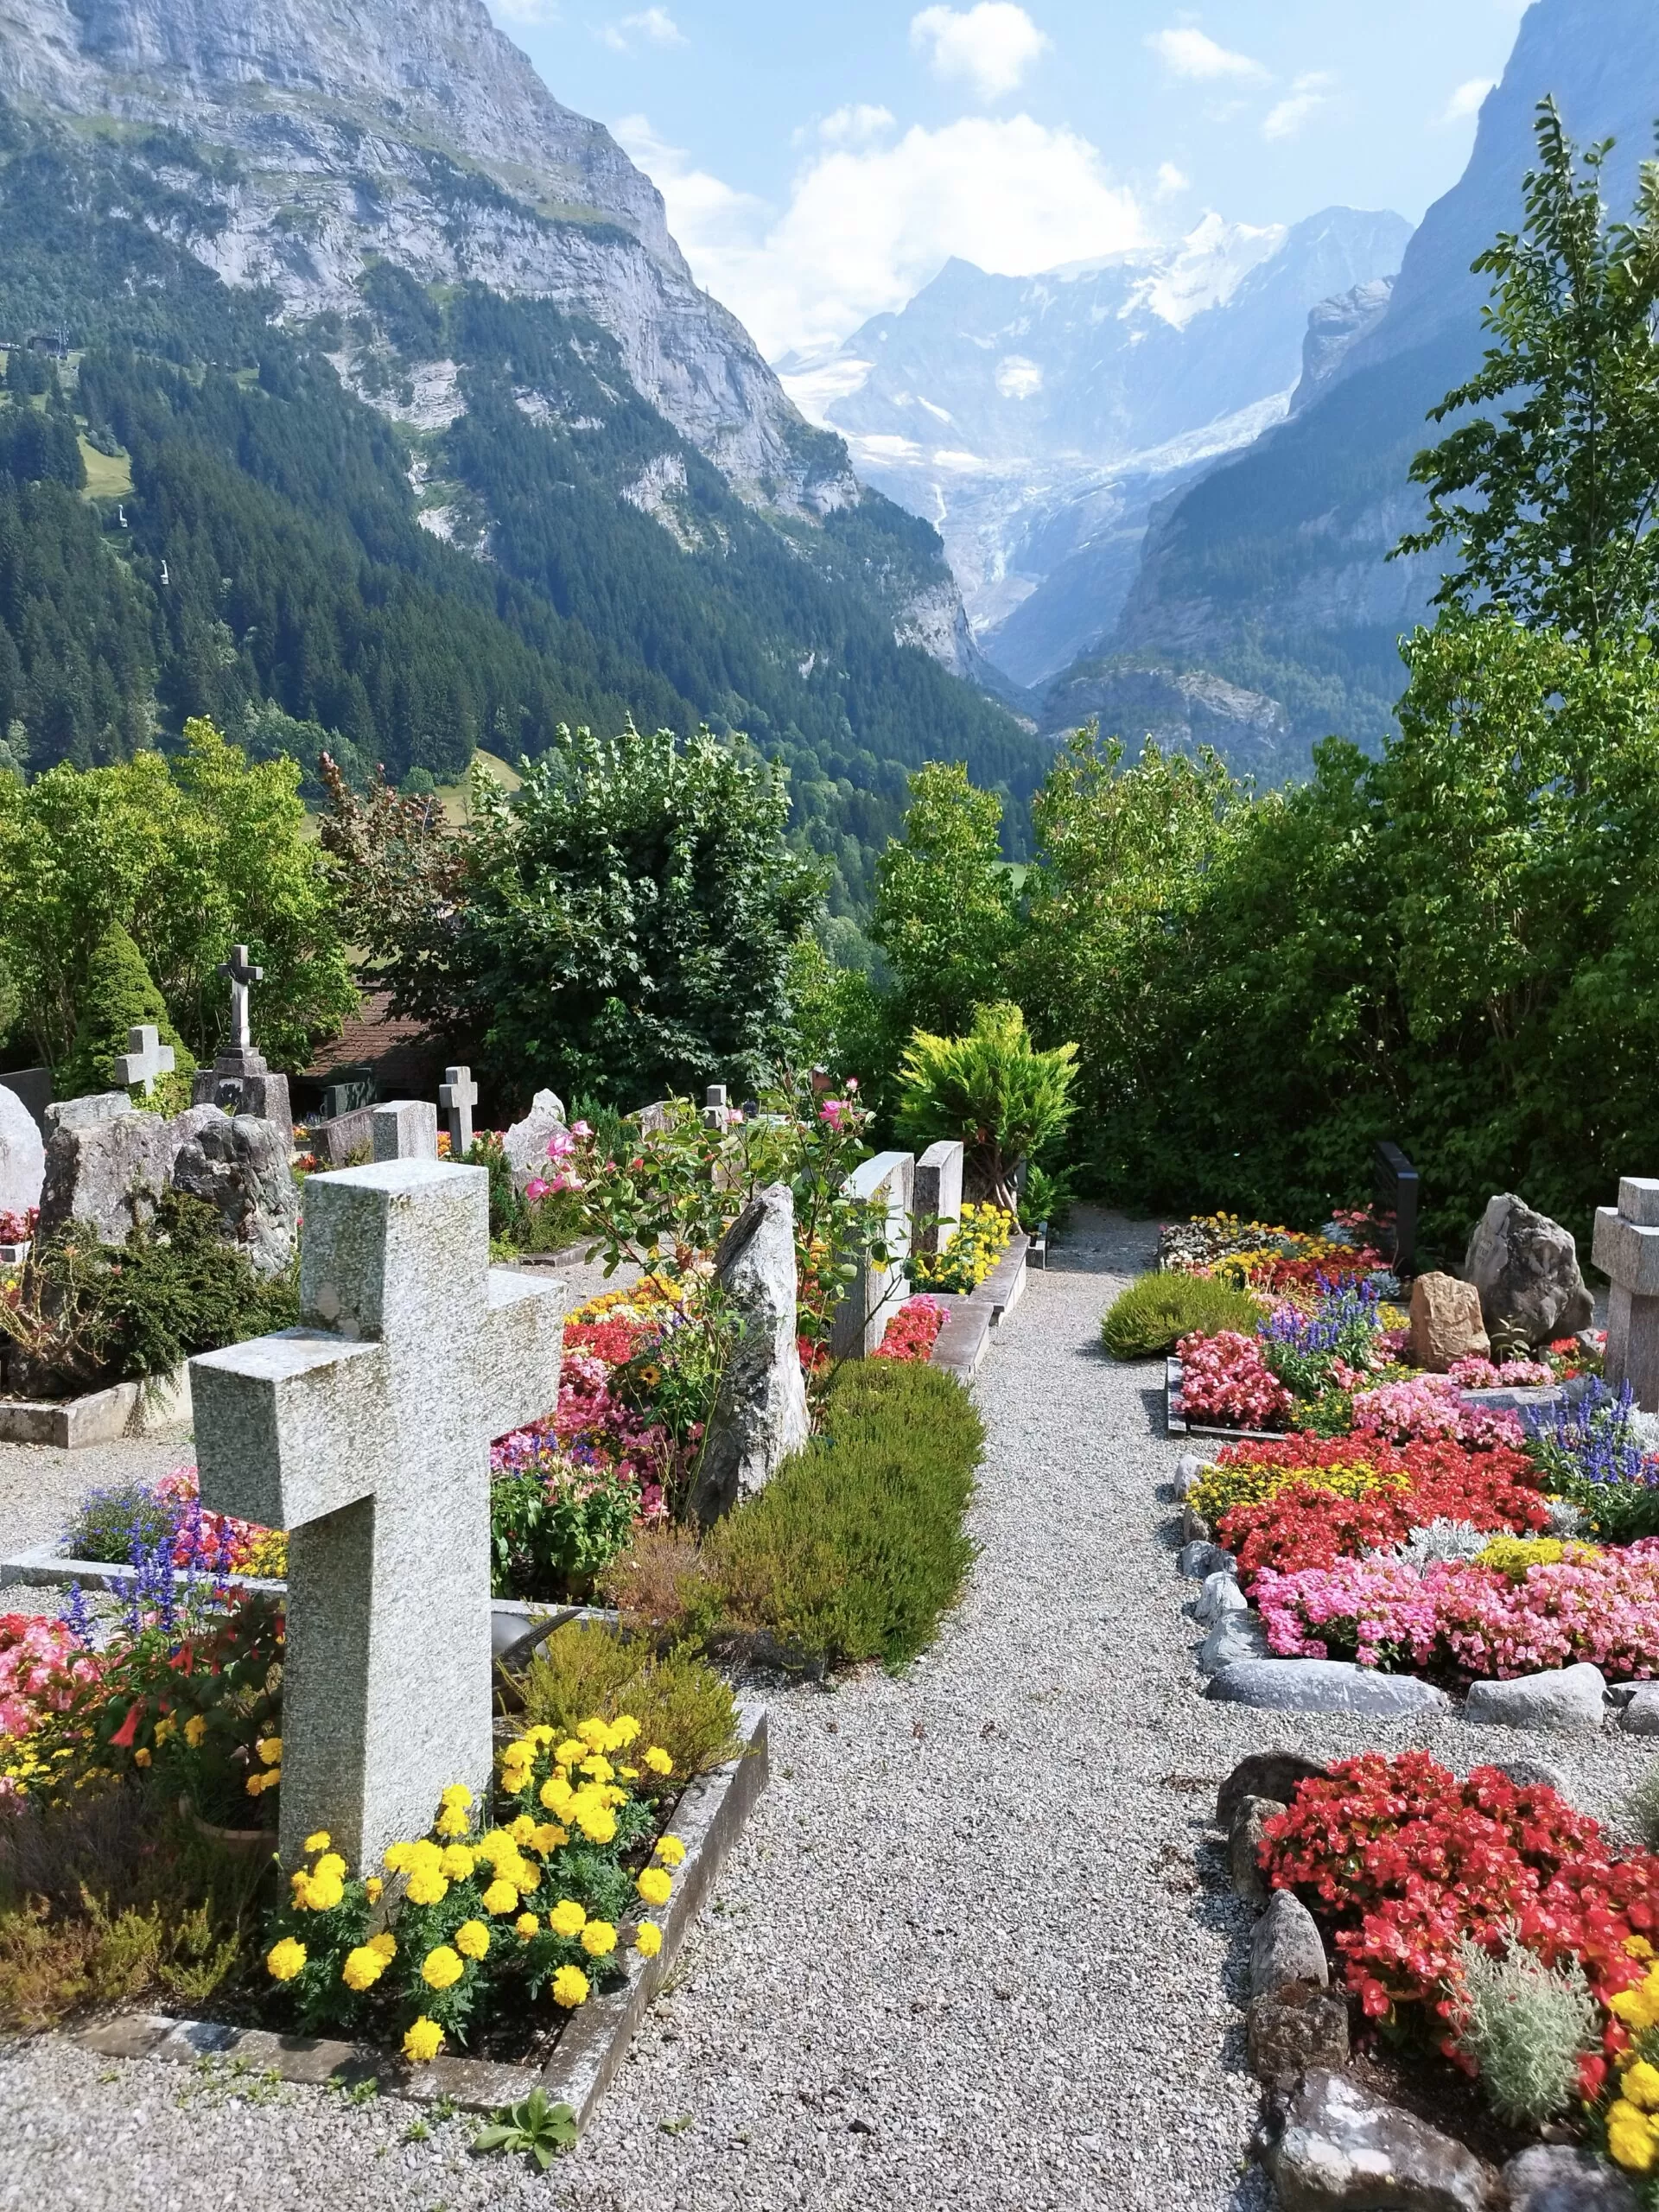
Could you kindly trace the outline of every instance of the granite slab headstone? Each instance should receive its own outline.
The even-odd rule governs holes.
[[[23,1216],[40,1205],[45,1172],[45,1147],[39,1129],[21,1098],[9,1088],[0,1088],[0,1215],[12,1213]]]
[[[377,1162],[401,1159],[435,1160],[437,1156],[437,1109],[429,1100],[403,1100],[379,1104],[369,1111],[373,1156]]]
[[[808,1442],[810,1427],[798,1341],[798,1280],[792,1196],[786,1183],[763,1189],[728,1231],[715,1255],[715,1274],[741,1332],[726,1367],[709,1424],[692,1502],[694,1515],[706,1525],[766,1485],[785,1457]]]
[[[831,1351],[834,1357],[869,1357],[880,1346],[888,1323],[904,1298],[903,1268],[907,1255],[916,1161],[913,1154],[892,1151],[877,1154],[857,1167],[842,1185],[846,1196],[871,1203],[885,1213],[887,1261],[866,1260],[849,1283],[835,1311],[831,1326]]]
[[[955,1237],[960,1224],[965,1147],[959,1141],[943,1141],[927,1148],[917,1161],[913,1192],[913,1239],[916,1250],[934,1255],[944,1251]]]
[[[1659,1179],[1621,1178],[1618,1206],[1598,1208],[1592,1244],[1592,1260],[1610,1278],[1605,1368],[1606,1381],[1616,1390],[1629,1382],[1638,1406],[1646,1413],[1659,1412]]]
[[[0,1089],[8,1090],[19,1098],[35,1122],[44,1142],[48,1134],[46,1116],[54,1096],[54,1086],[52,1071],[42,1066],[0,1073]]]

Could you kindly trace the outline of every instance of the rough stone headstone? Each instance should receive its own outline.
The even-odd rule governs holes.
[[[439,1091],[438,1105],[445,1116],[449,1143],[449,1157],[457,1160],[464,1159],[474,1141],[474,1113],[480,1094],[468,1066],[448,1066]]]
[[[1328,1778],[1329,1767],[1305,1755],[1291,1751],[1270,1751],[1249,1754],[1235,1766],[1220,1787],[1215,1823],[1224,1829],[1229,1828],[1237,1804],[1248,1795],[1268,1798],[1287,1806],[1294,1802],[1296,1790],[1303,1781]]]
[[[491,1630],[488,1485],[490,1440],[546,1412],[557,1398],[564,1285],[489,1268],[487,1173],[481,1168],[408,1159],[311,1179],[307,1187],[302,1251],[301,1326],[193,1360],[190,1375],[203,1504],[289,1531],[280,1845],[285,1861],[297,1861],[305,1834],[326,1827],[353,1867],[378,1868],[388,1841],[427,1832],[443,1789],[453,1781],[486,1792],[491,1768]]]
[[[522,1193],[531,1179],[544,1176],[549,1166],[547,1145],[553,1134],[566,1128],[565,1109],[558,1096],[549,1089],[537,1092],[527,1116],[510,1127],[504,1139],[504,1156],[512,1171],[514,1185]]]
[[[1587,1328],[1593,1317],[1593,1304],[1580,1272],[1575,1242],[1571,1233],[1510,1192],[1493,1197],[1471,1236],[1463,1274],[1478,1292],[1488,1334],[1495,1342],[1519,1339],[1534,1347]]]
[[[1236,1663],[1214,1676],[1206,1686],[1207,1698],[1263,1710],[1347,1713],[1380,1719],[1408,1718],[1451,1705],[1446,1692],[1416,1676],[1385,1675],[1347,1662],[1278,1658]]]
[[[691,1509],[705,1526],[767,1484],[787,1454],[804,1446],[810,1434],[806,1395],[798,1344],[798,1282],[792,1198],[787,1184],[763,1189],[727,1233],[715,1255],[715,1273],[741,1332],[727,1366],[708,1427]]]
[[[1475,1681],[1470,1686],[1462,1716],[1470,1723],[1503,1726],[1554,1733],[1586,1732],[1599,1729],[1603,1717],[1605,1681],[1599,1669],[1586,1662],[1561,1669],[1540,1671],[1509,1680]]]
[[[1489,1357],[1491,1345],[1483,1317],[1479,1294],[1474,1285],[1438,1272],[1419,1276],[1413,1284],[1410,1304],[1411,1357],[1414,1364],[1430,1372],[1446,1373],[1456,1361],[1471,1357]]]
[[[909,1227],[914,1192],[915,1157],[912,1154],[893,1151],[879,1154],[856,1168],[842,1186],[846,1196],[878,1205],[886,1210],[887,1262],[867,1262],[846,1288],[832,1319],[831,1351],[835,1358],[868,1357],[880,1346],[889,1322],[903,1298],[903,1265],[908,1252]]]
[[[161,1116],[135,1111],[122,1092],[124,1112],[99,1120],[63,1116],[45,1150],[45,1172],[40,1206],[39,1236],[49,1239],[75,1224],[104,1243],[119,1244],[135,1225],[151,1217],[157,1197],[168,1188],[177,1146],[168,1122]]]
[[[10,1089],[0,1088],[0,1214],[25,1215],[41,1204],[45,1170],[46,1150],[40,1130],[20,1097]]]
[[[1341,2072],[1316,2068],[1309,2072],[1264,2160],[1279,2193],[1281,2212],[1489,2212],[1491,2177],[1480,2160],[1462,2145],[1403,2110],[1376,2100]]]
[[[1258,1861],[1266,1824],[1281,1815],[1285,1808],[1274,1801],[1249,1796],[1243,1798],[1234,1812],[1229,1833],[1229,1865],[1234,1888],[1238,1895],[1249,1902],[1264,1903],[1268,1895],[1268,1887]]]
[[[1299,1981],[1328,1987],[1329,1968],[1322,1937],[1312,1914],[1290,1891],[1274,1889],[1251,1935],[1250,1977],[1252,1993],[1260,1995]]]
[[[1251,2070],[1268,2088],[1285,2094],[1294,2089],[1310,2069],[1343,2068],[1350,2055],[1348,2006],[1342,1995],[1309,1982],[1293,1982],[1253,1997],[1247,2013],[1247,2052]]]
[[[228,1045],[218,1056],[212,1070],[200,1070],[193,1080],[193,1104],[213,1104],[230,1114],[245,1113],[272,1122],[279,1129],[293,1130],[293,1118],[286,1075],[273,1071],[252,1042],[250,1003],[251,984],[264,979],[264,969],[251,963],[247,945],[235,945],[231,959],[219,964],[217,972],[228,979],[231,990],[232,1030]]]
[[[1611,1279],[1605,1363],[1605,1378],[1615,1390],[1629,1382],[1639,1407],[1649,1413],[1659,1412],[1659,1179],[1621,1178],[1618,1206],[1598,1208],[1592,1245],[1592,1260]]]
[[[1587,2151],[1562,2145],[1535,2145],[1507,2161],[1501,2176],[1507,2212],[1637,2212],[1638,2201],[1629,2181],[1614,2168]]]
[[[125,1090],[105,1093],[91,1094],[49,1104],[46,1109],[46,1132],[48,1142],[60,1131],[86,1129],[138,1111]]]
[[[311,1150],[321,1168],[340,1169],[348,1166],[366,1164],[373,1157],[374,1138],[372,1116],[375,1109],[372,1104],[313,1125],[310,1133]]]
[[[35,1122],[44,1141],[49,1134],[45,1116],[55,1096],[52,1071],[45,1067],[0,1072],[0,1089],[8,1090],[19,1098]]]
[[[171,1187],[213,1206],[220,1218],[222,1233],[263,1275],[279,1274],[293,1256],[299,1229],[300,1196],[290,1166],[291,1135],[262,1118],[248,1115],[229,1117],[213,1106],[192,1107],[170,1126],[178,1147],[170,1169]]]
[[[378,1162],[403,1159],[435,1160],[437,1156],[437,1110],[430,1101],[405,1100],[385,1103],[370,1109],[369,1119],[373,1158]]]
[[[130,1027],[127,1052],[115,1057],[111,1071],[113,1083],[130,1088],[142,1086],[147,1090],[159,1077],[174,1072],[177,1060],[175,1047],[162,1044],[158,1028],[151,1024]]]
[[[935,1254],[947,1250],[960,1225],[965,1147],[960,1141],[943,1141],[927,1148],[917,1161],[913,1192],[913,1244],[917,1251]]]

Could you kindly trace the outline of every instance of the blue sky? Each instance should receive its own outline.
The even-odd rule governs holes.
[[[559,99],[608,124],[664,192],[672,227],[701,282],[743,317],[768,355],[824,347],[879,309],[899,306],[953,253],[1014,275],[1184,234],[1208,210],[1249,225],[1292,222],[1329,204],[1395,208],[1414,220],[1459,175],[1472,141],[1478,101],[1510,53],[1525,0],[1217,0],[1197,10],[1132,0],[969,0],[921,6],[864,0],[489,0],[498,22],[530,54]]]

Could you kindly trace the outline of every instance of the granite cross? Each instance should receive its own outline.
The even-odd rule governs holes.
[[[175,1065],[175,1048],[161,1044],[157,1027],[150,1024],[129,1028],[129,1052],[116,1057],[113,1065],[113,1080],[117,1085],[129,1087],[142,1084],[147,1089],[159,1076],[173,1072]]]
[[[446,1071],[445,1078],[439,1090],[439,1105],[447,1116],[452,1159],[462,1160],[471,1147],[474,1139],[473,1111],[479,1099],[478,1087],[472,1078],[469,1066],[449,1066]]]
[[[264,980],[264,968],[251,964],[248,948],[245,944],[233,946],[232,959],[218,966],[217,972],[230,980],[232,1005],[232,1047],[246,1051],[251,1047],[250,1013],[250,984]]]
[[[550,1410],[557,1399],[564,1286],[489,1268],[488,1185],[485,1169],[422,1160],[403,1160],[311,1177],[306,1186],[298,1327],[193,1359],[191,1379],[200,1494],[205,1506],[289,1531],[280,1845],[284,1862],[296,1863],[305,1835],[326,1828],[353,1866],[376,1870],[388,1841],[426,1834],[448,1783],[486,1789],[491,1769],[490,1440]]]
[[[1629,1382],[1637,1405],[1645,1412],[1659,1412],[1659,1179],[1626,1177],[1620,1179],[1617,1206],[1598,1208],[1592,1244],[1592,1261],[1611,1278],[1605,1358],[1605,1378],[1616,1389]]]

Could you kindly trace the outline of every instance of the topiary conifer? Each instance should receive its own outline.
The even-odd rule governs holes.
[[[134,1026],[155,1025],[163,1044],[173,1046],[175,1055],[175,1078],[193,1073],[195,1062],[171,1021],[162,995],[151,976],[138,946],[124,926],[112,922],[92,952],[79,1000],[77,1027],[71,1060],[57,1087],[66,1097],[114,1088],[113,1060],[129,1050],[129,1032]],[[144,1095],[135,1086],[135,1097]]]

